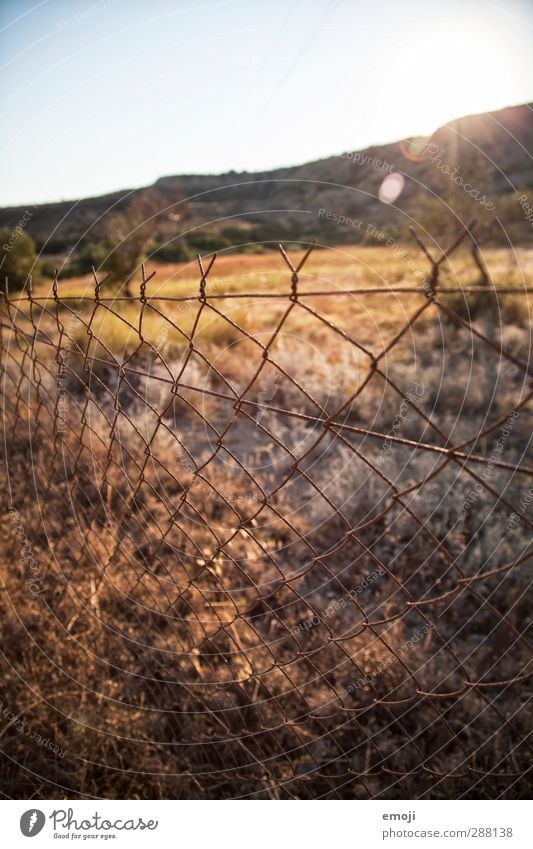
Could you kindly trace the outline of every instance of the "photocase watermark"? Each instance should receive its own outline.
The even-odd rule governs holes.
[[[367,225],[367,232],[368,234],[379,241],[384,243],[387,248],[396,253],[401,262],[405,264],[408,270],[422,285],[426,285],[426,276],[425,272],[421,270],[405,248],[401,244],[398,240],[391,236],[387,236],[384,232],[379,230],[373,225]]]
[[[253,503],[260,503],[265,501],[265,497],[258,493],[256,494],[229,494],[223,496],[218,492],[213,495],[214,500],[226,501],[230,503],[238,503],[242,504]]]
[[[527,194],[522,194],[518,197],[518,201],[524,213],[524,219],[529,222],[533,228],[533,206],[529,202]]]
[[[388,235],[375,224],[371,222],[366,222],[361,219],[347,216],[334,210],[320,208],[318,211],[318,217],[339,225],[345,225],[361,233],[367,238],[371,238],[393,251],[413,276],[424,288],[427,292],[428,288],[427,279],[427,274],[421,270],[405,248],[401,245],[399,241],[392,236]]]
[[[56,432],[61,435],[64,434],[67,428],[67,414],[68,406],[67,391],[65,386],[71,349],[65,348],[63,353],[59,354],[57,376],[57,384],[58,396],[57,405]],[[80,320],[75,316],[71,315],[66,326],[68,335],[71,336],[80,324]]]
[[[519,512],[513,512],[506,526],[506,530],[514,530],[521,522],[525,514],[526,509],[533,500],[533,487],[530,487],[526,494],[520,498]]]
[[[390,248],[398,242],[392,237],[388,237],[386,233],[378,228],[373,222],[367,222],[362,219],[347,216],[335,210],[320,208],[318,211],[318,217],[326,220],[338,225],[345,225],[360,232],[366,236],[374,239],[385,244]]]
[[[29,809],[23,813],[20,819],[20,829],[23,835],[27,837],[33,837],[40,833],[46,822],[46,818],[44,813],[38,809]]]
[[[57,809],[52,812],[49,817],[52,821],[54,833],[60,828],[67,831],[71,838],[82,836],[74,834],[77,830],[82,832],[91,831],[102,832],[148,830],[153,831],[158,828],[158,820],[151,820],[146,821],[141,817],[128,818],[112,820],[103,817],[97,811],[90,818],[86,817],[76,820],[73,808]]]
[[[160,354],[163,350],[167,343],[169,338],[169,330],[168,325],[165,324],[159,333],[154,342],[153,347],[155,353]]]
[[[97,811],[89,816],[76,816],[73,808],[63,809],[54,809],[47,817],[40,809],[30,808],[21,815],[20,822],[20,830],[25,837],[35,837],[45,826],[48,818],[51,824],[54,834],[54,838],[75,840],[98,839],[105,840],[116,839],[119,835],[115,832],[150,831],[155,831],[158,827],[160,821],[151,819],[145,821],[142,816],[124,817],[112,820],[104,816]]]
[[[417,646],[424,637],[433,630],[434,626],[428,623],[415,633],[393,653],[390,654],[385,661],[378,661],[373,671],[367,673],[348,685],[346,689],[347,694],[350,695],[369,686],[374,680],[382,675],[385,671],[396,663],[399,656],[408,653],[412,648]]]
[[[280,387],[281,379],[281,375],[277,372],[266,375],[261,375],[258,382],[257,402],[257,406],[254,417],[258,424],[266,413],[265,405],[271,404],[275,399]]]
[[[300,622],[292,629],[292,633],[298,633],[308,631],[315,627],[338,611],[344,608],[349,601],[354,599],[381,577],[386,574],[385,570],[380,567],[369,574],[354,588],[349,591],[346,595],[331,601],[320,615],[316,614],[309,618]]]
[[[44,590],[42,571],[36,559],[30,544],[18,512],[14,507],[10,507],[8,511],[12,525],[12,534],[21,542],[22,559],[28,571],[25,583],[31,594],[36,596],[41,594]]]
[[[29,221],[33,215],[33,212],[27,209],[17,224],[13,229],[7,241],[2,246],[3,252],[9,253],[13,250],[19,238],[24,231]]]
[[[15,92],[11,92],[8,96],[0,105],[0,117],[3,117],[9,110],[20,98],[23,94],[25,90],[24,87],[19,87]]]
[[[406,267],[408,271],[422,287],[429,300],[434,301],[436,296],[430,285],[427,273],[421,270],[405,248],[401,244],[398,240],[380,230],[373,224],[367,224],[366,231],[367,235],[374,238],[395,253],[397,257]]]
[[[513,410],[507,419],[501,431],[497,444],[490,457],[488,462],[484,467],[480,475],[483,481],[489,480],[492,475],[495,463],[500,460],[502,453],[515,422],[519,416],[519,412]],[[463,504],[463,512],[467,512],[470,508],[477,500],[483,488],[482,482],[477,481],[468,494]]]
[[[63,759],[66,754],[66,750],[57,745],[48,737],[44,737],[33,729],[27,724],[15,713],[11,711],[0,702],[0,715],[4,718],[8,720],[9,725],[15,728],[31,740],[56,754],[59,758]]]
[[[364,222],[360,219],[345,216],[345,215],[334,211],[321,208],[318,212],[318,217],[334,223],[340,225],[345,225],[364,233]]]
[[[395,167],[394,165],[386,160],[377,159],[375,156],[356,151],[352,152],[346,152],[342,154],[342,158],[348,159],[355,164],[366,165],[377,171],[382,172],[392,173]]]
[[[61,31],[82,23],[96,14],[119,4],[121,0],[98,0],[100,1],[85,8],[65,19],[56,23],[56,30]]]
[[[184,472],[194,475],[197,470],[194,462],[184,446],[183,439],[184,435],[178,431],[175,432],[177,443],[177,462],[178,464]],[[199,480],[195,481],[199,483]]]
[[[390,429],[387,433],[386,437],[376,461],[380,465],[384,463],[394,444],[394,437],[396,437],[404,424],[409,418],[409,401],[414,404],[423,398],[425,391],[425,385],[411,379],[412,386],[406,394],[406,399],[402,400],[400,407],[393,421]]]
[[[492,211],[496,208],[493,202],[488,200],[486,194],[482,194],[480,190],[465,181],[460,172],[460,167],[456,166],[452,168],[442,160],[447,151],[434,143],[430,143],[424,149],[422,156],[424,159],[428,160],[442,173],[458,186],[467,194],[489,211]]]

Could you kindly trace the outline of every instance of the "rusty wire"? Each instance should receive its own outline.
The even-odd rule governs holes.
[[[521,690],[530,678],[531,649],[521,617],[531,546],[510,536],[511,557],[473,564],[464,553],[497,518],[530,530],[533,524],[518,496],[533,474],[515,427],[516,451],[510,461],[491,455],[491,443],[512,416],[527,430],[532,396],[530,364],[491,335],[490,326],[460,315],[445,299],[458,289],[440,285],[439,271],[473,230],[467,227],[436,260],[415,234],[430,267],[425,286],[300,290],[300,277],[313,245],[295,265],[282,244],[278,247],[289,273],[287,292],[209,292],[216,255],[198,261],[200,280],[197,296],[152,295],[143,265],[137,326],[122,315],[123,305],[136,299],[105,295],[107,281],[94,272],[94,297],[62,296],[56,275],[51,296],[36,296],[30,284],[22,297],[5,295],[1,328],[6,445],[27,438],[34,475],[22,485],[8,465],[9,490],[36,494],[50,551],[46,557],[60,587],[46,602],[53,619],[68,639],[89,630],[99,660],[121,683],[119,702],[149,713],[152,745],[161,755],[170,781],[189,781],[193,790],[167,789],[166,793],[278,798],[464,795],[512,793],[528,776],[529,752]],[[433,317],[492,352],[512,371],[516,397],[466,438],[452,439],[444,418],[412,396],[387,367],[391,357]],[[295,368],[277,360],[276,344],[296,315],[320,327],[367,365],[357,387],[332,407],[320,399]],[[346,295],[377,298],[417,296],[421,301],[379,352],[328,316],[327,303]],[[447,528],[416,499],[448,474],[467,482],[489,513],[468,539],[456,522]],[[227,377],[204,347],[199,327],[208,314],[226,323],[256,361],[240,387]],[[352,410],[377,381],[421,422],[421,437],[411,438],[356,419]],[[385,493],[357,513],[318,475],[338,454],[352,457],[365,481]],[[281,305],[262,341],[231,316],[230,304],[239,298],[263,308],[267,298]],[[119,358],[96,328],[103,312],[126,324],[137,341],[132,351]],[[178,366],[144,334],[149,312],[184,340]],[[284,457],[275,472],[252,466],[240,442],[253,439]],[[482,284],[460,289],[463,298],[530,294],[527,287],[495,288],[483,268]],[[268,369],[290,397],[296,391],[304,407],[257,396],[257,388]],[[403,468],[415,473],[392,476],[375,458],[383,443],[407,453]],[[198,305],[189,330],[172,311],[178,304]],[[125,716],[115,735],[136,739],[136,724]],[[193,378],[195,362],[214,378],[209,385]],[[115,691],[103,680],[100,698],[113,700]],[[84,345],[68,326],[72,319],[83,329]],[[283,434],[306,433],[305,446]],[[319,521],[305,516],[319,504]],[[444,487],[439,506],[454,495]],[[68,562],[69,544],[79,552]],[[62,502],[64,515],[50,514]]]

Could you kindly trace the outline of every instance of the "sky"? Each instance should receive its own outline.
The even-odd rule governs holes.
[[[0,0],[0,114],[1,118],[0,205],[20,205],[88,196],[150,184],[164,175],[267,169],[300,163],[410,136],[429,134],[445,122],[461,116],[533,101],[533,1],[525,0],[283,0]]]

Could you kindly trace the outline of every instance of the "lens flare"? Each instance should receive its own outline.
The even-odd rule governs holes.
[[[427,160],[427,148],[434,136],[420,136],[400,141],[399,145],[402,155],[411,162],[421,162]]]
[[[382,202],[390,204],[395,202],[401,194],[405,184],[405,180],[404,175],[398,172],[395,172],[386,176],[379,189],[379,198]]]

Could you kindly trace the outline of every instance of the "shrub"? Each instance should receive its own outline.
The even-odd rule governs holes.
[[[180,238],[179,240],[160,245],[156,245],[151,254],[151,258],[160,262],[187,262],[193,260],[195,256],[195,252],[190,246],[185,238]]]
[[[17,225],[14,229],[4,228],[0,230],[0,265],[2,278],[8,278],[8,285],[11,290],[19,290],[23,288],[30,273],[35,277],[37,257],[34,242],[23,230],[21,225]]]

